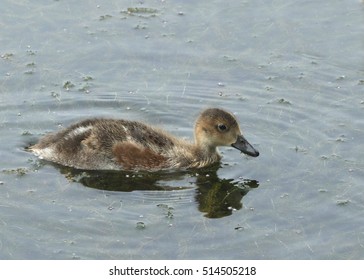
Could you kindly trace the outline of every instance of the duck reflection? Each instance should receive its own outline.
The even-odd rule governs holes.
[[[145,191],[169,191],[195,188],[197,185],[195,197],[200,212],[205,213],[204,216],[210,218],[221,218],[232,214],[232,212],[242,208],[242,199],[250,190],[259,186],[259,182],[255,180],[240,179],[236,180],[232,179],[222,179],[218,177],[217,172],[219,165],[214,166],[193,171],[165,172],[155,172],[151,173],[143,172],[105,171],[76,170],[78,169],[55,165],[69,180],[83,184],[84,186],[96,189],[118,192],[129,192],[138,190]],[[186,186],[172,186],[172,182],[177,182],[180,181]],[[186,179],[191,181],[191,183],[186,183]]]
[[[196,196],[196,200],[198,204],[199,211],[205,213],[205,216],[209,218],[219,218],[231,215],[233,211],[238,210],[242,208],[242,198],[253,188],[257,188],[259,185],[258,181],[254,180],[242,179],[237,180],[231,179],[220,179],[217,175],[217,171],[211,172],[197,176],[196,185],[198,186]]]

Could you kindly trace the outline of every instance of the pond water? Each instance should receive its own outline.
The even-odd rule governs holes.
[[[0,259],[364,259],[364,144],[363,137],[364,113],[364,4],[360,1],[339,0],[329,1],[266,0],[250,1],[111,1],[107,3],[90,1],[18,1],[4,0],[0,13]],[[40,161],[24,149],[47,132],[54,131],[82,119],[98,116],[139,120],[159,126],[181,137],[192,138],[194,120],[200,111],[208,107],[222,107],[236,114],[247,139],[261,152],[259,158],[247,158],[231,148],[221,148],[223,158],[220,165],[201,170],[165,173],[83,172]]]

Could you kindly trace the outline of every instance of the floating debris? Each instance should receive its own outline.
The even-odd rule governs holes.
[[[140,230],[145,229],[146,226],[144,222],[137,222],[136,224],[136,228]]]
[[[169,208],[166,214],[166,216],[168,219],[172,219],[174,215],[173,214],[173,208],[170,209]]]
[[[287,100],[286,100],[283,98],[282,98],[277,101],[279,104],[290,105],[291,105],[291,102]]]
[[[345,135],[341,135],[337,138],[336,139],[335,141],[338,142],[346,142],[346,136]]]
[[[103,15],[99,17],[99,20],[102,21],[107,20],[112,18],[112,16],[107,14],[108,15]]]
[[[229,62],[233,62],[237,61],[237,58],[232,57],[227,55],[225,55],[224,54],[223,59]]]
[[[15,55],[12,53],[4,53],[6,54],[2,54],[1,57],[1,58],[6,60],[10,59]]]
[[[67,91],[76,86],[70,81],[66,81],[63,86],[63,88],[67,90]]]
[[[61,98],[60,97],[60,94],[53,91],[51,92],[51,96],[57,99]]]
[[[88,94],[89,92],[90,94],[90,86],[88,84],[81,86],[78,90],[78,91],[83,92]]]
[[[134,29],[138,30],[142,30],[147,29],[147,24],[146,23],[142,23],[140,24],[136,24],[138,25],[134,26]]]
[[[37,65],[33,62],[29,62],[31,63],[27,63],[26,66],[27,67],[32,67],[33,68]]]
[[[30,49],[26,51],[27,54],[31,56],[36,55],[36,52],[32,50],[31,51]]]
[[[162,204],[159,204],[156,206],[162,209],[166,210],[165,215],[167,218],[172,219],[174,215],[173,213],[174,209],[174,208],[169,206],[166,204],[160,203]]]
[[[269,76],[265,79],[272,81],[273,80],[278,79],[278,76]]]
[[[336,81],[340,81],[345,79],[347,77],[344,75],[342,75],[338,77],[337,76]]]
[[[93,79],[93,77],[89,76],[85,76],[81,79],[84,81],[92,81]]]
[[[170,207],[166,204],[160,203],[162,204],[158,204],[157,207],[165,209],[168,209]]]
[[[26,168],[18,168],[16,169],[8,169],[2,170],[3,173],[8,174],[14,174],[20,176],[26,175],[28,173],[28,169]]]
[[[32,70],[27,70],[29,71],[25,71],[24,74],[29,75],[30,75],[34,74],[34,71]]]
[[[289,196],[289,194],[287,193],[283,193],[280,197],[280,198],[284,198]]]
[[[337,199],[336,204],[340,206],[344,206],[350,203],[350,200],[346,199],[341,199],[343,200],[338,200]]]
[[[138,7],[132,8],[134,7],[131,7],[127,8],[127,10],[128,13],[141,14],[153,14],[158,12],[158,10],[156,9],[150,8]]]
[[[134,7],[130,7],[126,9],[128,10],[123,10],[119,13],[124,14],[130,16],[137,16],[141,18],[147,18],[156,17],[158,12],[159,12],[157,9],[141,7],[137,7],[133,8]]]
[[[29,136],[33,135],[30,131],[26,130],[22,132],[21,135],[24,136]]]
[[[306,154],[308,153],[308,150],[305,148],[301,146],[296,146],[293,148],[298,154],[298,152]]]

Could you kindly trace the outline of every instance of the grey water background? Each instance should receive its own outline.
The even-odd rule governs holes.
[[[2,0],[0,19],[0,259],[364,259],[364,254],[363,129],[364,119],[364,3],[358,0],[306,1],[291,0],[223,1],[66,1],[18,1]],[[260,151],[260,157],[252,159],[242,155],[232,148],[221,148],[223,157],[221,166],[199,171],[162,174],[90,173],[64,168],[40,161],[24,149],[48,132],[57,130],[81,119],[94,116],[134,119],[157,125],[181,137],[193,138],[193,122],[202,109],[215,106],[224,108],[236,114],[247,139]]]

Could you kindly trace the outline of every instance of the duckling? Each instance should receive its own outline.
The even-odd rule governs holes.
[[[39,158],[78,169],[91,170],[157,171],[162,170],[200,168],[213,164],[221,159],[217,149],[218,146],[231,146],[252,157],[257,157],[259,153],[244,137],[234,116],[230,113],[218,108],[210,108],[203,111],[199,116],[195,124],[194,130],[195,142],[193,143],[176,137],[158,128],[135,121],[97,118],[84,120],[60,131],[46,135],[36,144],[28,148]]]

